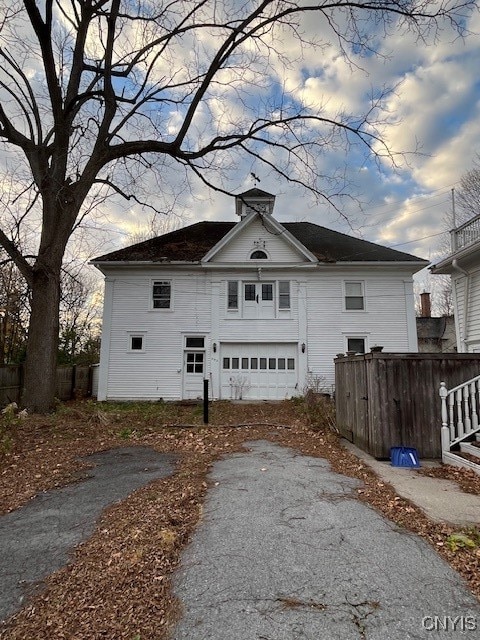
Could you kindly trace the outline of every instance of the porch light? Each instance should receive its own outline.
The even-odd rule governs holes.
[[[301,348],[302,353],[305,353],[306,346],[305,343],[302,343]]]
[[[217,345],[215,341],[213,344],[213,352],[216,353],[217,349]]]

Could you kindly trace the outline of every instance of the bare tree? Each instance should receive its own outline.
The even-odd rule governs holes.
[[[460,225],[474,217],[480,214],[480,157],[477,153],[477,157],[474,163],[473,168],[463,174],[460,181],[460,185],[455,194],[456,208],[456,226]]]
[[[16,267],[11,261],[0,263],[0,364],[19,363],[25,355],[29,310],[29,300],[28,289],[24,280],[20,275]]]
[[[285,0],[260,0],[249,2],[205,0],[172,0],[167,3],[111,0],[0,0],[0,138],[3,142],[3,165],[26,204],[19,221],[38,225],[38,245],[33,258],[26,257],[8,231],[0,230],[0,242],[31,288],[32,302],[23,403],[32,410],[47,411],[54,401],[56,351],[59,331],[60,277],[63,257],[72,232],[86,215],[112,194],[164,212],[169,196],[186,185],[168,173],[174,166],[176,175],[193,176],[219,190],[224,190],[222,179],[241,154],[322,196],[336,189],[335,177],[322,175],[315,158],[320,154],[359,142],[376,157],[392,155],[383,143],[379,129],[383,95],[373,100],[366,114],[331,113],[325,106],[303,105],[282,89],[280,75],[271,79],[265,69],[291,63],[278,46],[288,33],[306,46],[321,49],[333,41],[350,63],[355,55],[375,53],[371,29],[380,26],[384,34],[404,28],[423,40],[434,38],[447,21],[460,34],[468,14],[476,5],[475,0],[387,0],[320,2]],[[306,41],[300,22],[307,13],[319,21],[319,41]]]
[[[100,328],[99,307],[98,300],[95,300],[96,294],[96,283],[91,275],[86,272],[83,265],[76,266],[71,265],[63,270],[61,280],[61,292],[59,322],[60,326],[58,360],[59,364],[73,364],[84,363],[93,356],[93,361],[88,363],[98,362],[99,352],[98,352]],[[89,351],[87,359],[86,349]]]

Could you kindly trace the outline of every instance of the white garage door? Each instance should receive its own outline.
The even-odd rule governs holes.
[[[283,399],[296,395],[298,387],[298,377],[297,344],[291,344],[273,343],[247,344],[222,344],[220,363],[221,369],[221,398],[226,399]]]

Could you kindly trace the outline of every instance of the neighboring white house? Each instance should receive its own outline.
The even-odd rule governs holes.
[[[235,197],[239,222],[201,222],[97,258],[91,262],[105,275],[105,296],[98,399],[125,400],[129,399],[166,400],[202,397],[204,379],[209,379],[210,397],[217,399],[281,399],[303,393],[308,384],[330,387],[334,382],[334,359],[337,353],[368,351],[373,345],[382,345],[386,351],[409,352],[417,350],[412,274],[428,264],[417,257],[342,234],[308,222],[279,223],[272,215],[275,196],[255,188]]]
[[[480,348],[480,214],[451,232],[451,254],[430,267],[432,274],[450,274],[452,281],[452,289],[457,341],[457,349],[459,353],[480,353]]]

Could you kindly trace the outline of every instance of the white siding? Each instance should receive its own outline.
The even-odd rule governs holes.
[[[234,269],[205,269],[201,267],[109,268],[110,287],[105,310],[105,319],[111,318],[111,328],[106,324],[102,344],[102,371],[106,372],[108,363],[108,383],[106,376],[102,399],[178,399],[182,397],[184,340],[186,335],[205,335],[206,376],[210,378],[213,397],[219,397],[222,346],[235,343],[266,345],[281,344],[296,345],[298,356],[298,390],[304,390],[307,372],[324,377],[327,385],[334,384],[334,355],[345,352],[348,336],[365,336],[367,349],[376,344],[383,345],[385,351],[411,351],[411,337],[408,330],[411,299],[405,300],[405,282],[411,278],[398,268],[364,267],[360,270],[332,265],[315,269],[262,269],[260,275],[256,268]],[[227,311],[227,280],[266,282],[290,281],[291,309],[286,311],[276,309],[275,319],[245,320],[240,312]],[[172,280],[173,310],[151,310],[151,287],[154,280]],[[363,280],[365,289],[365,311],[344,311],[344,281]],[[129,350],[128,337],[133,331],[144,335],[145,347],[141,353]],[[301,350],[302,343],[306,344],[305,354]]]
[[[243,233],[232,240],[221,250],[216,254],[212,262],[227,262],[240,263],[248,260],[252,252],[258,248],[265,251],[272,262],[296,262],[305,261],[305,257],[302,255],[279,235],[268,231],[257,218],[244,229]],[[261,244],[257,246],[256,242]]]
[[[478,352],[478,348],[480,341],[480,271],[477,270],[471,273],[470,277],[469,290],[468,326],[468,341],[469,345],[475,345]]]
[[[353,272],[345,270],[324,275],[320,277],[312,275],[308,278],[307,285],[308,294],[305,303],[308,309],[308,370],[314,375],[323,377],[328,386],[334,383],[334,359],[337,353],[346,353],[348,337],[364,337],[367,352],[373,345],[382,345],[385,351],[407,352],[411,350],[408,332],[408,315],[405,296],[405,275],[397,274],[374,275],[366,270]],[[345,311],[342,284],[346,280],[364,281],[365,286],[365,311]]]
[[[206,294],[207,275],[202,273],[149,270],[141,273],[133,270],[126,270],[116,277],[112,305],[112,326],[110,336],[109,377],[106,396],[111,399],[172,399],[181,397],[184,337],[187,333],[205,335],[207,345],[210,326],[210,296]],[[151,289],[153,279],[172,280],[173,310],[151,309]],[[129,350],[128,337],[131,332],[140,332],[144,334],[145,346],[144,351],[136,353]]]

